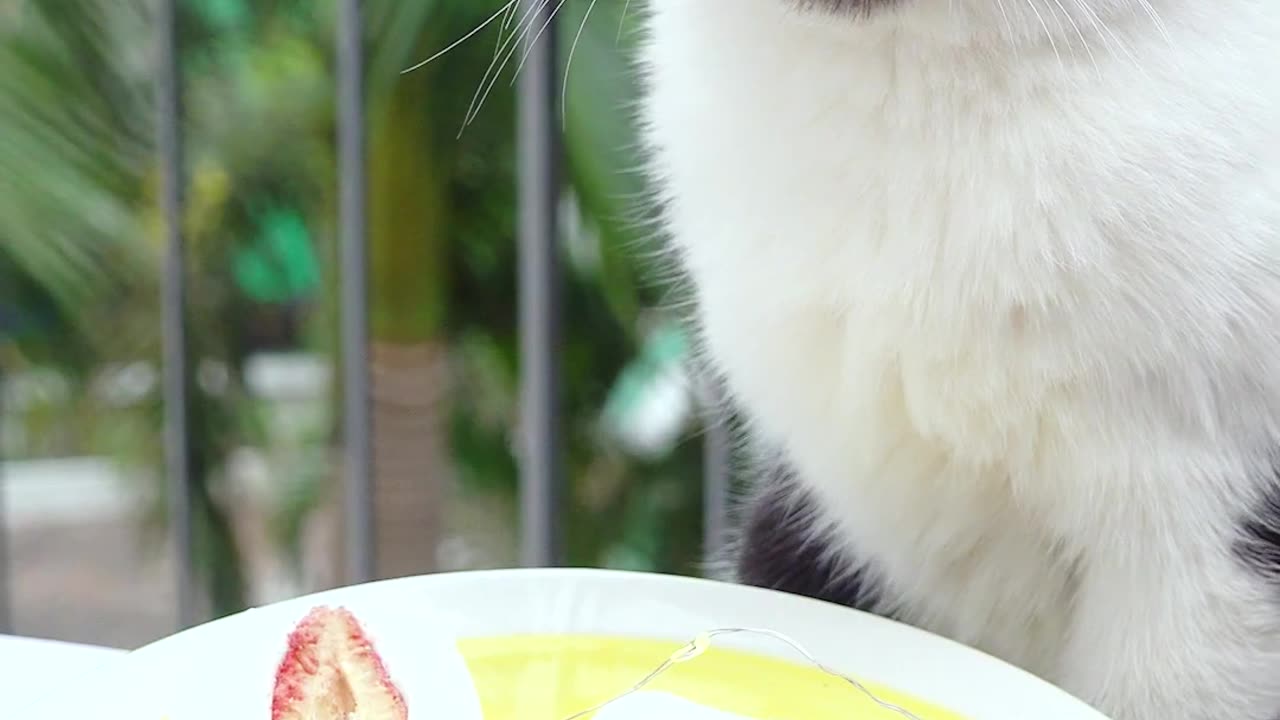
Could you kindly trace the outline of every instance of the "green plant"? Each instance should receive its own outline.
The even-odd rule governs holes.
[[[201,562],[218,613],[239,609],[245,597],[235,540],[217,500],[227,457],[237,446],[266,442],[262,423],[243,385],[244,362],[256,346],[255,321],[280,314],[301,318],[299,335],[279,340],[336,358],[336,191],[332,4],[293,0],[186,0],[182,17],[190,181],[185,229],[190,244],[192,357],[227,369],[217,392],[196,385],[193,397]],[[451,390],[446,405],[417,408],[448,434],[438,472],[456,474],[464,489],[510,508],[518,474],[511,450],[517,399],[514,96],[506,85],[518,53],[463,133],[458,133],[495,53],[480,35],[422,69],[403,76],[399,71],[464,35],[495,8],[471,0],[367,0],[372,324],[375,349],[422,349],[401,371],[411,378],[432,371],[428,357],[446,357]],[[0,327],[5,330],[7,363],[58,364],[86,378],[106,362],[159,361],[158,289],[161,253],[152,124],[149,12],[143,0],[76,0],[67,3],[17,2],[16,22],[0,32],[0,110]],[[687,442],[656,458],[633,457],[601,420],[606,398],[628,364],[643,355],[647,329],[670,288],[649,279],[641,259],[652,254],[650,229],[636,220],[645,192],[630,109],[636,90],[629,62],[634,25],[622,18],[623,3],[566,3],[562,69],[565,77],[566,218],[580,231],[565,236],[564,413],[570,562],[671,571],[690,571],[699,556],[700,446]],[[303,520],[326,496],[334,475],[309,460],[279,478],[286,499],[276,537],[296,554]],[[160,398],[153,393],[117,424],[112,442],[138,467],[160,468]],[[417,450],[412,429],[383,439],[393,449]]]

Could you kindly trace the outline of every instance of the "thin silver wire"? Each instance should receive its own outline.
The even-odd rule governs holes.
[[[827,674],[846,682],[880,708],[899,715],[906,720],[925,720],[907,709],[882,699],[856,679],[838,672],[824,664],[799,643],[776,631],[756,628],[723,628],[704,632],[671,655],[640,681],[624,692],[595,706],[571,715],[563,720],[579,720],[607,708],[644,689],[675,666],[697,658],[711,648],[714,638],[738,634],[753,634],[766,636],[783,643],[802,656],[815,667]]]

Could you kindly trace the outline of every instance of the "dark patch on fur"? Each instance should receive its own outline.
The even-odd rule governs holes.
[[[1261,502],[1256,507],[1253,514],[1241,524],[1242,536],[1234,548],[1237,555],[1247,566],[1269,580],[1280,582],[1280,467],[1273,474],[1272,482]]]
[[[881,598],[864,566],[857,565],[852,559],[828,546],[815,531],[816,501],[805,491],[798,487],[791,469],[781,463],[770,475],[749,508],[736,561],[737,580],[741,583],[814,598],[866,611],[873,611]]]

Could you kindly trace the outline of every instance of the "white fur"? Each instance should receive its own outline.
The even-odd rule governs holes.
[[[1118,720],[1273,720],[1280,715],[1280,593],[1231,554],[1241,521],[1254,511],[1280,448],[1280,3],[1275,0],[1150,0],[1150,12],[1137,0],[1002,0],[939,0],[903,0],[899,9],[856,20],[798,12],[785,0],[651,0],[646,121],[676,249],[691,279],[710,355],[762,441],[784,449],[857,556],[876,564],[905,619],[989,651],[1063,686]]]

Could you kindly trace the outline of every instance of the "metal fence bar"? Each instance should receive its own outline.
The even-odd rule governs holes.
[[[368,289],[366,133],[364,99],[364,44],[361,0],[342,0],[337,30],[340,208],[342,281],[341,296],[341,331],[344,401],[345,491],[345,533],[346,563],[349,583],[362,583],[374,579],[376,571],[372,474],[372,451],[368,338]]]
[[[730,523],[732,440],[728,417],[722,410],[722,403],[718,395],[708,390],[703,452],[703,557],[710,561],[718,558],[727,541]]]
[[[157,45],[156,66],[157,146],[161,162],[163,183],[161,201],[166,233],[166,252],[162,293],[164,428],[168,485],[169,539],[176,567],[178,624],[183,629],[197,622],[196,583],[193,561],[193,543],[190,470],[189,364],[187,354],[185,248],[182,226],[183,208],[184,162],[182,144],[182,93],[176,0],[159,0],[156,21]]]
[[[536,5],[534,27],[546,29],[525,42],[529,58],[519,80],[518,144],[519,148],[519,318],[521,342],[522,439],[520,472],[522,561],[527,567],[554,566],[563,562],[561,507],[563,481],[560,452],[560,318],[558,232],[560,138],[557,107],[557,45],[553,3],[523,0],[520,5],[531,8]]]

